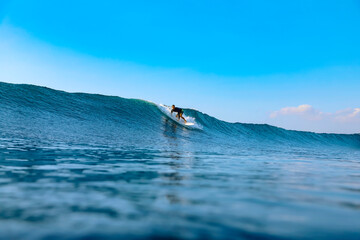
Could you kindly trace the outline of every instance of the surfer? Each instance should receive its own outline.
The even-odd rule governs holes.
[[[183,113],[183,109],[175,107],[175,105],[172,105],[171,116],[173,112],[177,112],[176,118],[177,117],[179,121],[181,117],[182,118],[186,124],[186,122],[187,122],[183,116],[182,117]]]

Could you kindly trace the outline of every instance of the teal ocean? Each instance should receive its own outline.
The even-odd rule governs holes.
[[[360,239],[360,134],[322,134],[287,130],[264,124],[227,123],[193,109],[185,109],[185,115],[196,122],[196,128],[185,127],[168,118],[157,105],[148,101],[92,94],[70,93],[37,86],[0,83],[0,239],[67,239],[265,239]]]

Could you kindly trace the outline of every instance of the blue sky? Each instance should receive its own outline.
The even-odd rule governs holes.
[[[70,91],[94,92],[142,99],[194,108],[224,120],[234,122],[268,123],[286,128],[324,132],[360,132],[360,93],[360,1],[195,1],[191,0],[173,1],[42,1],[6,0],[0,2],[0,81],[32,83]]]

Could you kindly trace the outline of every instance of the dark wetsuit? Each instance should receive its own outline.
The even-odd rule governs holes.
[[[171,110],[171,114],[173,112],[177,112],[178,114],[182,114],[183,113],[183,109],[175,107],[175,108]]]

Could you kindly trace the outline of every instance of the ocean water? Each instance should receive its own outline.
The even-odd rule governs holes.
[[[99,95],[63,92],[37,86],[0,83],[0,239],[217,239],[360,239],[360,135],[322,134],[286,130],[268,125],[233,123],[227,123],[195,110],[185,109],[185,114],[199,125],[200,129],[187,128],[166,117],[155,104],[146,101]]]

